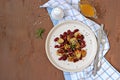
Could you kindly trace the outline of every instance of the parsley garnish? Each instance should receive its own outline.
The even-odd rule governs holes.
[[[37,38],[41,38],[42,40],[42,34],[44,33],[45,29],[41,28],[36,31]]]

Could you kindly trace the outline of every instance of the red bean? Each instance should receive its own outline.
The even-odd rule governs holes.
[[[56,48],[60,48],[60,46],[58,45],[53,46]]]
[[[57,36],[54,40],[55,42],[59,40],[59,38]]]
[[[86,45],[85,41],[82,40],[80,45],[82,45],[79,47],[84,48]]]
[[[63,42],[61,45],[60,43],[60,48],[64,46]]]
[[[71,30],[69,30],[68,29],[67,34],[70,34],[71,32]]]
[[[74,36],[73,32],[70,33],[70,38],[73,38]]]
[[[64,53],[64,50],[60,48],[60,49],[57,50],[59,54],[60,53]]]
[[[64,55],[60,57],[59,60],[64,60],[64,62],[67,58],[67,55]]]
[[[83,41],[84,37],[84,36],[82,35],[80,36]]]
[[[63,58],[64,57],[60,57],[59,60],[62,60]]]
[[[64,32],[63,35],[66,36],[67,36],[67,32]]]
[[[67,58],[67,55],[64,55],[63,58],[64,62]]]
[[[73,62],[77,62],[79,59],[78,60],[77,58],[73,60]]]
[[[77,38],[81,40],[85,39],[84,38],[84,36],[82,35],[78,35]]]
[[[79,31],[79,29],[76,29],[73,31],[74,33]]]
[[[60,34],[60,38],[63,38],[63,36],[64,35]]]

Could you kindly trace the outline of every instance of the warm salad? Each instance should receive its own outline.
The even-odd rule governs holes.
[[[54,48],[57,48],[57,51],[56,52],[59,57],[60,55],[59,60],[64,60],[62,61],[68,60],[70,62],[76,62],[80,60],[84,57],[85,57],[87,52],[86,51],[84,48],[86,45],[86,43],[84,39],[84,35],[81,34],[79,30],[80,29],[75,29],[74,31],[68,30],[62,34],[60,34],[60,36],[55,38],[54,41],[58,44],[54,46],[56,47]]]

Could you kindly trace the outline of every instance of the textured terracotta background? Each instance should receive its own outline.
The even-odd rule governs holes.
[[[63,73],[52,65],[47,58],[45,51],[45,43],[46,37],[48,33],[53,26],[46,9],[40,9],[39,6],[40,5],[48,1],[46,0],[0,0],[0,80],[64,80]],[[105,24],[105,28],[109,33],[108,37],[110,42],[111,48],[107,54],[106,57],[109,62],[119,71],[120,71],[120,57],[119,59],[120,53],[120,46],[119,48],[120,42],[120,4],[119,6],[120,0],[96,0],[101,8],[105,11],[104,16],[99,18],[98,20],[95,20],[99,23],[103,23]],[[35,31],[39,28],[45,28],[45,30],[46,30],[44,34],[43,39],[37,39],[35,35]]]

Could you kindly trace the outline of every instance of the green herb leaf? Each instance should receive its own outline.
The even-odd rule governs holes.
[[[74,50],[76,46],[77,45],[72,45],[70,46],[72,50]]]
[[[37,30],[36,33],[37,37],[42,39],[42,36],[45,30],[46,29],[41,28]]]

